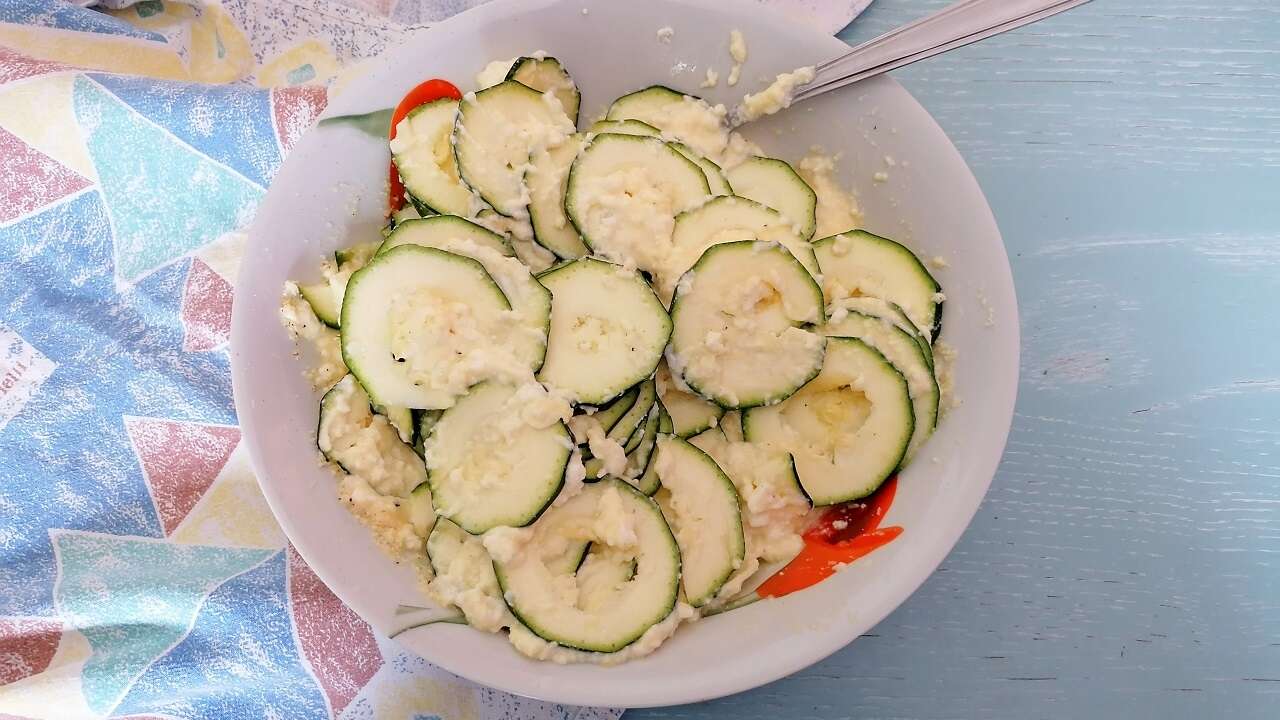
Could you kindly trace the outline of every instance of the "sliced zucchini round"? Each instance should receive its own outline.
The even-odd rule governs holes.
[[[625,447],[632,437],[636,438],[637,446],[644,433],[644,425],[656,401],[656,393],[653,381],[647,380],[639,384],[635,401],[623,416],[610,427],[605,437],[609,441],[623,447],[623,452],[630,452],[634,447]],[[607,472],[603,458],[592,458],[585,465],[587,479],[592,480],[603,476]],[[627,464],[620,474],[626,475]]]
[[[552,294],[552,311],[546,359],[538,374],[538,379],[564,393],[575,403],[600,404],[619,395],[653,373],[671,333],[671,319],[645,280],[634,271],[595,258],[583,258],[559,266],[539,276],[539,280]]]
[[[473,214],[476,201],[471,191],[459,176],[452,143],[452,138],[459,102],[450,98],[443,98],[422,105],[411,111],[396,127],[395,137],[389,141],[392,159],[413,205],[423,215],[440,213],[467,216]]]
[[[723,106],[712,106],[700,98],[683,94],[665,86],[655,85],[620,97],[609,107],[606,120],[639,120],[659,129],[664,136],[675,139],[690,146],[701,155],[714,160],[722,157],[729,142],[729,130]]]
[[[541,93],[517,81],[509,80],[464,97],[461,101],[453,138],[457,164],[461,178],[495,210],[505,216],[516,217],[525,213],[528,200],[523,178],[525,168],[532,153],[539,149],[554,147],[574,132],[573,124],[555,101],[548,103]]]
[[[519,330],[508,333],[502,343],[510,356],[534,371],[542,365],[545,355],[551,308],[551,293],[535,279],[520,260],[505,255],[512,250],[504,237],[456,216],[445,215],[405,222],[396,227],[384,243],[384,248],[393,248],[408,244],[434,248],[477,260],[499,286],[517,316]]]
[[[373,405],[372,408],[374,412],[385,417],[396,431],[403,442],[411,446],[414,442],[415,428],[411,409],[403,406],[391,406]]]
[[[299,293],[307,302],[318,319],[327,326],[336,329],[340,327],[341,302],[335,295],[330,283],[326,281],[308,285],[298,285]]]
[[[817,196],[813,190],[787,162],[772,158],[753,156],[732,168],[726,176],[734,194],[754,200],[776,210],[795,226],[797,234],[806,241],[812,239],[816,228],[816,210]]]
[[[602,429],[607,433],[630,409],[636,403],[639,392],[639,385],[601,407],[597,412],[591,414],[592,418],[601,425]]]
[[[377,254],[381,254],[401,245],[410,244],[440,248],[447,240],[465,240],[490,249],[508,257],[514,256],[514,252],[508,239],[503,236],[462,217],[454,215],[437,215],[425,218],[406,220],[398,223],[377,250]]]
[[[605,133],[595,136],[571,166],[565,198],[566,213],[585,243],[595,254],[616,262],[654,271],[663,265],[674,216],[703,202],[711,194],[706,176],[701,169],[668,144],[656,138]]]
[[[894,241],[860,230],[854,230],[816,241],[814,247],[823,276],[824,291],[829,302],[852,296],[863,295],[877,297],[900,306],[916,326],[933,341],[941,330],[942,299],[941,287],[918,258],[906,247]]]
[[[338,464],[346,473],[361,477],[380,494],[406,497],[426,479],[426,471],[421,460],[402,439],[385,417],[372,413],[368,396],[353,375],[347,374],[321,398],[316,444],[326,459]]]
[[[563,483],[572,443],[565,425],[559,421],[545,427],[535,427],[522,421],[516,387],[491,381],[476,386],[441,415],[424,444],[428,479],[437,512],[475,535],[499,526],[523,527],[535,521],[555,498]]]
[[[746,547],[737,492],[733,484],[713,459],[701,450],[681,438],[665,437],[658,441],[657,473],[662,485],[655,498],[673,530],[681,553],[682,581],[688,604],[699,607],[713,600],[725,582],[744,561]]]
[[[708,159],[686,144],[672,141],[670,145],[682,155],[699,166],[706,176],[712,195],[728,195],[733,193],[719,165]],[[652,137],[661,137],[661,131],[649,124],[638,120],[603,120],[593,124],[590,129],[593,134],[608,133]]]
[[[688,438],[716,425],[725,412],[723,408],[698,396],[679,389],[672,378],[668,367],[664,363],[659,365],[655,378],[657,390],[662,407],[669,415],[672,425],[670,433],[682,438]]]
[[[788,397],[819,373],[823,361],[824,337],[800,326],[821,323],[824,319],[820,288],[809,273],[781,244],[740,241],[715,245],[704,252],[701,259],[681,278],[672,307],[673,332],[668,360],[672,372],[703,397],[723,407],[735,409],[776,403]]]
[[[684,143],[674,142],[670,144],[679,152],[702,169],[707,179],[711,194],[715,196],[724,196],[733,194],[731,187],[719,165],[703,156]]]
[[[914,429],[903,463],[908,462],[932,433],[937,424],[940,396],[938,383],[923,353],[913,337],[888,321],[866,314],[845,310],[829,320],[822,330],[826,335],[858,338],[882,354],[906,380],[911,397],[914,419]]]
[[[934,366],[934,360],[931,340],[916,327],[900,306],[875,297],[865,296],[840,299],[828,306],[828,318],[832,318],[842,310],[857,312],[885,320],[912,336],[925,357],[931,370]]]
[[[576,229],[565,215],[564,205],[569,169],[585,142],[584,135],[574,134],[554,148],[534,151],[524,180],[529,190],[529,211],[534,241],[561,259],[572,259],[589,254]]]
[[[647,495],[652,495],[657,488],[642,480],[654,456],[660,424],[661,414],[661,407],[656,404],[651,410],[644,426],[640,430],[641,434],[640,439],[635,448],[629,453],[623,478],[630,482]]]
[[[573,124],[577,123],[580,101],[580,94],[578,88],[570,75],[555,57],[520,57],[515,60],[506,76],[506,80],[515,80],[541,93],[551,92],[560,103],[562,110]]]
[[[376,404],[388,406],[397,405],[418,409],[447,408],[470,385],[502,371],[498,365],[474,362],[480,356],[493,357],[501,352],[507,334],[491,335],[492,330],[504,327],[511,305],[502,291],[480,263],[467,257],[419,245],[402,245],[375,257],[369,264],[351,276],[343,302],[341,340],[343,359]]]
[[[561,505],[550,508],[534,528],[534,535],[525,550],[510,557],[493,559],[497,577],[508,606],[525,627],[545,640],[587,652],[615,652],[631,644],[652,626],[666,618],[675,609],[680,577],[680,552],[660,509],[652,500],[621,480],[610,479],[591,485]],[[585,596],[582,587],[548,565],[537,548],[546,543],[562,543],[565,536],[590,540],[594,552],[608,551],[616,558],[636,560],[633,577],[623,583],[602,584],[600,595]]]
[[[606,610],[603,604],[622,589],[635,575],[638,565],[637,560],[632,553],[603,546],[593,546],[585,556],[575,575],[580,607],[588,611]]]
[[[608,133],[652,137],[659,137],[662,132],[653,126],[638,120],[601,120],[590,125],[589,132],[597,134]]]
[[[802,488],[816,506],[828,505],[867,497],[899,468],[914,430],[914,415],[907,381],[882,354],[857,338],[829,338],[823,371],[800,391],[779,405],[751,409],[746,415],[744,429],[747,440],[792,453]]]
[[[659,293],[669,298],[679,277],[694,264],[707,248],[722,243],[747,240],[781,243],[814,277],[818,276],[818,266],[811,245],[794,233],[790,223],[778,212],[755,201],[735,196],[721,196],[676,216],[672,239],[672,250],[667,264],[660,276]]]

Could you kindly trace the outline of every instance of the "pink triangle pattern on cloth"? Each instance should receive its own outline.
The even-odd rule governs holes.
[[[282,155],[286,154],[303,134],[314,124],[327,105],[327,90],[317,85],[273,89],[271,95],[274,124]]]
[[[57,62],[42,60],[30,57],[4,45],[0,45],[0,84],[38,75],[77,69]]]
[[[0,224],[22,217],[55,201],[75,193],[89,186],[90,181],[28,145],[21,139],[0,127]],[[4,61],[0,56],[0,68]]]
[[[183,349],[189,352],[200,352],[216,350],[228,342],[230,334],[233,290],[229,283],[199,258],[193,258],[186,280],[181,304],[180,315],[184,330]]]
[[[124,423],[134,450],[137,455],[166,537],[174,531],[213,483],[240,441],[239,427],[205,424],[174,420],[125,416]]]
[[[338,598],[332,592],[309,567],[290,544],[287,549],[290,600],[299,645],[317,680],[328,699],[334,717],[338,717],[377,672],[384,662],[371,628]]]
[[[5,685],[42,672],[48,667],[57,650],[63,630],[61,621],[55,618],[33,617],[0,617],[0,685]]]

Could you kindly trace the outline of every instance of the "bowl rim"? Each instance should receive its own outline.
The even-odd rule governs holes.
[[[991,207],[969,165],[934,118],[902,85],[887,75],[871,80],[898,94],[943,141],[944,163],[956,169],[956,179],[982,203],[975,209],[978,223],[990,229],[990,240],[998,244],[1002,260],[991,274],[998,281],[993,301],[1009,314],[1004,343],[1011,352],[1012,371],[997,388],[987,388],[1005,401],[998,408],[998,416],[1009,418],[1003,427],[988,428],[984,434],[999,435],[999,451],[981,457],[973,473],[972,502],[949,513],[946,527],[907,568],[891,580],[894,587],[887,595],[896,598],[843,627],[845,632],[830,632],[823,642],[810,643],[803,652],[780,653],[772,664],[744,669],[710,685],[669,687],[656,690],[615,692],[607,697],[593,687],[567,688],[559,684],[552,692],[543,692],[501,677],[478,677],[447,657],[433,657],[428,662],[476,683],[515,694],[558,703],[621,707],[652,707],[704,701],[752,689],[787,676],[820,661],[854,641],[862,631],[853,631],[856,626],[873,627],[906,601],[942,563],[968,527],[989,490],[1009,436],[1019,380],[1020,330],[1015,289],[1008,254]],[[331,591],[367,623],[369,619],[343,589],[344,583],[327,569],[301,533],[275,484],[268,479],[255,413],[246,389],[250,369],[235,348],[261,318],[251,317],[246,303],[234,303],[230,352],[235,405],[250,462],[266,500],[288,541]],[[495,21],[520,12],[556,5],[591,5],[593,0],[502,0],[474,7],[426,29],[412,32],[371,61],[373,69],[386,68],[411,40],[420,42],[426,33],[455,31],[459,26]],[[719,0],[664,0],[668,4],[725,13],[738,9],[766,16],[769,22],[795,26],[799,23],[773,8],[736,0],[737,5]],[[247,253],[266,232],[260,212],[248,228]],[[330,104],[323,116],[355,112],[340,101]],[[394,641],[421,655],[404,636]],[[251,269],[243,263],[238,277],[249,275]],[[825,36],[843,48],[848,45],[837,38]]]

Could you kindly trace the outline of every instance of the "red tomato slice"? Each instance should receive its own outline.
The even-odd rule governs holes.
[[[394,110],[390,126],[389,139],[396,138],[396,127],[412,110],[424,104],[443,98],[461,99],[462,95],[456,86],[443,79],[433,78],[418,85],[408,92]],[[389,169],[389,205],[391,213],[397,211],[405,205],[404,189],[393,161]]]

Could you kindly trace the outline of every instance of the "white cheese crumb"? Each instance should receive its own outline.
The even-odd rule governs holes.
[[[736,121],[743,123],[777,112],[791,106],[797,87],[813,81],[816,69],[812,66],[805,66],[788,73],[779,74],[770,86],[758,93],[746,94],[737,112]]]
[[[848,522],[844,520],[836,520],[832,522],[832,527],[837,530],[843,530],[848,528]]]
[[[944,269],[949,267],[949,263],[944,256],[937,255],[930,258],[930,264],[937,269]]]
[[[666,44],[670,44],[675,32],[673,28],[668,26],[657,29],[656,36],[659,42]]]
[[[717,86],[719,79],[719,74],[714,68],[707,68],[704,81],[699,86],[703,88],[711,88]]]
[[[888,173],[880,171],[873,174],[873,181],[877,183],[883,183],[888,181],[889,177]]]
[[[748,52],[745,40],[742,34],[739,30],[735,29],[730,32],[730,39],[729,50],[734,63],[731,69],[727,82],[728,86],[735,86],[739,80],[742,66],[745,62],[747,58]]]

